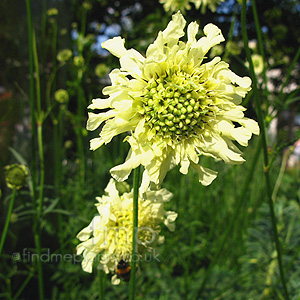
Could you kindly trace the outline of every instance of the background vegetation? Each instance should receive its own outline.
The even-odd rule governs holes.
[[[1,0],[0,5],[0,115],[1,225],[3,229],[10,204],[15,199],[3,250],[1,254],[0,297],[4,299],[99,299],[99,286],[105,285],[105,299],[128,299],[128,285],[111,286],[109,275],[102,280],[96,270],[91,274],[83,272],[80,264],[81,258],[75,256],[76,234],[89,223],[95,212],[94,205],[96,196],[102,195],[110,177],[108,169],[124,161],[128,148],[122,136],[115,138],[112,143],[94,152],[89,151],[89,140],[99,133],[86,131],[87,106],[93,98],[100,97],[102,88],[109,83],[108,72],[118,66],[118,60],[100,47],[100,43],[108,38],[119,35],[126,38],[126,48],[134,48],[142,53],[156,37],[159,30],[163,30],[171,18],[158,1],[55,0],[31,1]],[[228,0],[221,4],[215,13],[208,11],[203,16],[194,6],[184,14],[188,22],[196,20],[202,29],[209,21],[220,27],[226,40],[218,55],[230,63],[231,69],[240,75],[251,75],[255,86],[244,102],[249,117],[257,119],[256,110],[261,110],[268,137],[267,165],[261,136],[253,138],[248,148],[243,150],[246,163],[239,166],[230,166],[203,159],[203,163],[219,171],[219,177],[208,187],[200,186],[193,171],[184,177],[176,170],[169,172],[163,186],[175,194],[168,208],[179,213],[174,234],[164,230],[165,242],[159,249],[159,261],[143,262],[137,272],[137,299],[238,299],[300,299],[300,199],[299,156],[294,155],[294,144],[299,137],[299,84],[300,4],[296,0],[262,0],[247,3],[246,26],[251,54],[260,54],[264,60],[263,70],[254,77],[247,66],[247,49],[243,42],[240,3]],[[14,163],[26,165],[30,173],[27,185],[14,193],[5,186],[4,166]],[[286,287],[278,266],[278,254],[276,244],[279,240]],[[274,230],[271,205],[267,198],[270,190],[276,218],[278,239]],[[32,254],[44,255],[43,261],[34,259]],[[269,178],[269,190],[265,180],[266,171]],[[62,258],[52,258],[50,254],[60,254]]]

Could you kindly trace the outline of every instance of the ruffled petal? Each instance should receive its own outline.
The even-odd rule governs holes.
[[[126,52],[127,51],[125,47],[124,48],[125,40],[118,36],[119,37],[115,37],[106,41],[101,44],[102,48],[107,49],[110,53],[119,58],[123,56]]]
[[[102,123],[108,119],[114,117],[116,114],[116,112],[112,110],[109,110],[109,111],[102,113],[97,114],[90,112],[88,113],[87,130],[92,131],[99,127],[101,124]]]
[[[207,168],[205,168],[197,164],[195,164],[191,162],[191,166],[196,170],[199,176],[199,181],[202,185],[206,186],[210,185],[215,178],[216,178],[218,173],[217,172]]]

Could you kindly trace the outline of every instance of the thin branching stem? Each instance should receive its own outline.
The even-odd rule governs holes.
[[[257,86],[257,82],[254,70],[254,66],[251,58],[251,54],[248,43],[248,38],[246,26],[246,4],[247,0],[243,0],[241,17],[242,33],[244,44],[245,51],[249,64],[250,73],[253,81],[253,91],[258,119],[259,124],[261,131],[262,146],[263,150],[264,164],[264,172],[266,183],[267,193],[267,197],[271,218],[274,236],[275,243],[277,254],[278,265],[280,274],[281,281],[283,288],[286,300],[290,299],[287,287],[285,276],[283,269],[282,262],[281,246],[279,241],[279,237],[277,227],[277,222],[275,214],[274,207],[272,199],[272,188],[269,171],[270,171],[269,164],[267,143],[266,132],[263,115],[261,107],[261,102]],[[252,0],[253,4],[254,0]]]

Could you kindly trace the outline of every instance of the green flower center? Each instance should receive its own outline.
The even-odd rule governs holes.
[[[143,115],[150,130],[155,130],[155,134],[178,141],[197,134],[203,128],[205,123],[213,116],[216,109],[214,103],[214,92],[211,88],[214,84],[204,79],[198,73],[191,74],[171,68],[167,71],[165,76],[156,79],[152,78],[148,83],[145,89],[145,93],[142,99]]]

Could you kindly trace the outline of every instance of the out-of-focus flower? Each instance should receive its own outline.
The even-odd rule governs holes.
[[[58,11],[57,8],[49,8],[47,11],[47,15],[50,16],[54,16],[58,15]]]
[[[85,0],[82,4],[83,8],[87,10],[90,10],[92,8],[92,4],[86,1]]]
[[[96,205],[99,215],[95,216],[89,225],[80,232],[76,237],[82,242],[77,247],[77,254],[83,253],[82,269],[87,272],[92,272],[93,261],[97,257],[100,264],[99,267],[107,273],[114,272],[118,262],[122,259],[128,262],[131,262],[133,225],[133,192],[120,194],[117,188],[115,180],[111,179],[105,190],[107,195],[95,198],[99,201]],[[138,239],[137,244],[138,247],[137,252],[139,257],[152,250],[157,243],[162,242],[163,238],[160,234],[161,228],[161,224],[165,224],[171,231],[175,231],[175,226],[174,222],[178,216],[175,212],[167,211],[163,208],[164,203],[171,200],[172,194],[165,189],[154,191],[147,191],[143,196],[139,198],[138,221],[139,226],[137,235]],[[115,284],[119,284],[119,280],[114,275],[111,281]]]
[[[84,58],[81,56],[76,56],[73,61],[75,66],[78,67],[83,67],[85,62]]]
[[[207,6],[212,12],[215,12],[217,7],[220,3],[224,1],[225,0],[160,0],[160,3],[163,4],[164,10],[167,12],[173,13],[179,10],[183,12],[186,10],[190,10],[191,8],[190,2],[191,4],[192,2],[197,10],[201,7],[201,12],[203,15],[206,11]]]
[[[241,46],[237,43],[233,41],[228,41],[226,45],[226,49],[231,55],[236,56],[240,54],[241,52]]]
[[[69,49],[64,49],[60,51],[59,52],[57,55],[57,60],[61,62],[65,62],[69,60],[72,56],[72,51]]]
[[[67,103],[69,99],[69,95],[68,92],[64,89],[60,89],[58,90],[54,93],[54,97],[56,101],[62,104],[66,103],[66,101]]]
[[[66,28],[62,28],[60,31],[60,35],[63,36],[67,34],[68,32]]]
[[[221,30],[213,24],[209,24],[204,27],[205,36],[196,41],[195,37],[198,31],[197,22],[190,23],[187,30],[188,39],[186,43],[178,40],[184,35],[185,20],[179,11],[173,17],[165,30],[159,33],[154,43],[149,46],[146,52],[146,58],[134,49],[126,50],[123,39],[116,37],[103,43],[102,46],[120,59],[121,69],[114,69],[110,74],[112,85],[103,89],[103,94],[109,95],[109,99],[94,99],[89,109],[112,109],[99,113],[90,112],[86,128],[93,131],[105,122],[99,137],[91,140],[90,147],[94,150],[111,141],[113,137],[121,133],[131,131],[131,135],[125,138],[131,147],[125,163],[111,169],[112,176],[119,181],[126,180],[132,170],[140,165],[144,165],[143,185],[145,189],[150,181],[157,185],[161,183],[167,172],[175,166],[181,164],[180,172],[187,175],[190,164],[198,173],[200,182],[204,185],[208,185],[216,178],[217,173],[198,164],[200,155],[212,157],[230,164],[239,164],[244,162],[240,151],[233,142],[237,141],[241,146],[246,146],[253,133],[260,134],[257,122],[244,116],[245,108],[240,105],[243,98],[251,88],[251,79],[247,77],[241,78],[229,69],[229,65],[217,57],[204,62],[204,57],[211,48],[224,40]]]
[[[263,58],[261,55],[257,54],[253,54],[251,57],[253,63],[254,71],[256,75],[260,75],[263,71],[264,67],[264,63]],[[249,67],[249,62],[246,62],[245,66]]]
[[[25,186],[29,175],[27,170],[25,166],[23,165],[17,164],[13,164],[5,167],[5,178],[7,186],[12,189],[19,189]]]
[[[108,73],[110,69],[109,68],[106,64],[100,63],[102,64],[98,64],[95,69],[95,72],[96,76],[100,78],[106,76]]]
[[[215,56],[219,56],[224,52],[224,48],[223,45],[217,45],[213,47],[210,51],[209,56],[210,58],[214,58]]]

